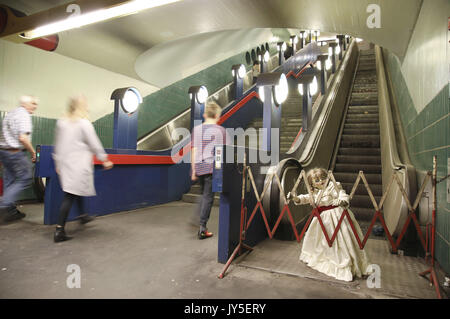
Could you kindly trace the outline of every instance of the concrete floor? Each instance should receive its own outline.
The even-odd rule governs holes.
[[[349,284],[317,279],[313,277],[295,275],[252,268],[238,262],[232,264],[224,278],[220,280],[217,276],[225,266],[217,262],[217,250],[218,208],[214,206],[208,226],[216,235],[212,238],[200,241],[196,236],[197,229],[188,224],[196,205],[179,201],[168,204],[100,217],[88,225],[82,226],[75,222],[68,223],[66,228],[68,235],[73,235],[75,239],[57,244],[53,243],[54,226],[42,225],[43,205],[31,204],[20,207],[28,216],[23,220],[0,226],[0,299],[17,298],[134,298],[171,299],[175,298],[200,299],[299,299],[306,298],[327,299],[392,298],[403,297],[380,291],[363,289],[358,283]],[[72,264],[80,265],[81,273],[81,288],[67,288],[66,280],[71,275],[66,268]]]

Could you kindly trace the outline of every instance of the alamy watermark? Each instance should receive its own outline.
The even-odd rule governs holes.
[[[367,27],[370,29],[377,28],[381,28],[381,9],[379,5],[377,4],[369,4],[365,12],[370,13],[366,21]]]
[[[75,264],[71,264],[67,266],[66,272],[70,273],[66,281],[66,284],[69,289],[77,288],[81,288],[81,269],[79,265]]]
[[[184,140],[191,137],[191,147],[195,147],[197,151],[194,161],[198,162],[201,161],[214,163],[214,147],[219,144],[234,146],[229,148],[223,160],[227,163],[243,163],[246,152],[248,155],[246,162],[250,164],[255,163],[266,164],[270,166],[276,165],[279,161],[280,145],[280,128],[275,128],[269,129],[263,128],[258,129],[252,128],[225,128],[226,136],[223,136],[222,131],[216,127],[208,127],[202,130],[202,134],[191,136],[191,132],[186,128],[177,128],[173,130],[171,138],[175,141],[178,140]],[[171,156],[175,163],[179,153],[179,148],[172,148]],[[191,156],[183,156],[182,163],[191,163]],[[270,139],[270,151],[264,147]],[[195,121],[194,127],[202,123]]]
[[[372,272],[367,279],[366,282],[368,288],[381,288],[381,268],[379,265],[375,264],[370,264],[368,267],[367,271],[370,272]]]

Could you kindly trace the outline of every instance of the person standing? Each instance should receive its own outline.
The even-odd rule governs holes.
[[[64,195],[54,236],[54,242],[59,242],[71,239],[65,232],[65,224],[71,208],[74,201],[77,201],[82,212],[84,211],[82,197],[91,196],[95,196],[93,154],[102,162],[105,169],[111,169],[113,166],[104,150],[92,124],[88,119],[88,105],[85,96],[78,96],[70,99],[66,117],[57,121],[55,132],[55,141],[53,157],[56,171],[58,175]],[[79,218],[81,223],[84,224],[94,219],[86,214],[81,214]]]
[[[201,188],[202,196],[198,207],[200,227],[198,233],[198,238],[201,239],[212,237],[214,233],[207,231],[207,225],[214,199],[214,194],[212,190],[212,177],[214,161],[214,150],[215,146],[224,145],[229,141],[224,127],[217,124],[221,114],[221,108],[216,102],[210,102],[205,107],[203,116],[205,120],[203,124],[195,126],[192,133],[191,166],[192,175],[191,176],[192,181],[199,180]]]
[[[8,113],[5,117],[2,124],[2,130],[0,138],[0,161],[3,165],[3,181],[4,189],[3,196],[0,202],[1,222],[8,222],[24,218],[26,215],[16,209],[16,201],[20,193],[31,184],[32,174],[32,164],[24,151],[28,151],[31,155],[31,161],[35,163],[36,157],[36,153],[31,143],[32,129],[32,121],[31,117],[38,105],[38,99],[33,96],[22,96],[20,99],[20,106]]]
[[[251,83],[256,84],[257,80],[257,78],[260,74],[260,65],[259,61],[254,61],[252,69],[253,82]]]

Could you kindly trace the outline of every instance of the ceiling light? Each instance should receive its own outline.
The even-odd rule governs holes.
[[[133,0],[119,5],[104,9],[101,9],[72,17],[42,26],[21,34],[21,36],[27,39],[31,39],[38,38],[68,30],[111,19],[117,17],[136,13],[142,10],[177,2],[182,0],[154,0],[150,1],[146,0]]]

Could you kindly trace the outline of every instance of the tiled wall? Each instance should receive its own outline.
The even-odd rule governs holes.
[[[449,85],[444,86],[438,94],[418,113],[411,97],[409,90],[402,73],[400,63],[396,56],[384,50],[386,66],[392,79],[393,86],[395,97],[397,101],[404,130],[406,135],[409,153],[417,170],[427,171],[432,170],[433,156],[437,155],[437,170],[438,178],[446,177],[448,173],[447,161],[450,156],[450,126]],[[450,274],[450,203],[447,203],[447,181],[437,184],[437,201],[436,258],[444,270]]]

